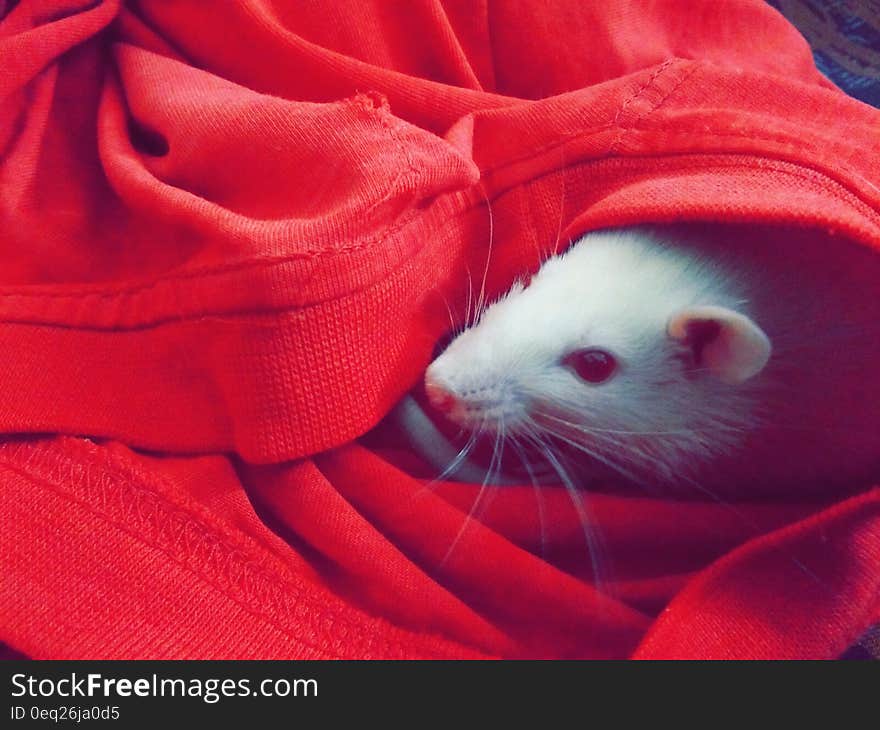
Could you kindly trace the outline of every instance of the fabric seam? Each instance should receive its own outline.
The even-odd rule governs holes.
[[[303,588],[288,580],[276,577],[266,565],[249,563],[244,549],[230,544],[212,528],[184,509],[171,503],[160,494],[142,486],[136,469],[126,478],[117,472],[120,467],[112,455],[101,455],[93,451],[88,455],[91,465],[75,461],[67,455],[52,451],[40,445],[13,444],[13,453],[25,452],[28,456],[23,462],[9,456],[8,446],[0,450],[0,463],[34,483],[47,487],[63,499],[77,503],[98,518],[130,535],[143,544],[159,550],[248,612],[264,620],[305,647],[330,655],[331,648],[314,645],[290,630],[307,615],[326,617],[327,607],[312,602],[302,595]],[[396,641],[384,641],[379,646],[368,625],[361,625],[336,613],[329,620],[364,636],[364,646],[367,650],[384,647],[402,655],[406,654],[404,646]],[[62,487],[60,481],[52,478],[52,469],[62,469],[67,466],[67,482],[75,482],[87,490],[100,490],[94,503]],[[200,567],[211,566],[211,573],[195,570],[192,564],[199,549],[191,544],[194,540],[210,555],[217,548],[226,556],[220,567],[210,559],[199,562]],[[139,530],[129,522],[112,515],[110,503],[115,494],[123,514],[135,516]],[[89,465],[102,470],[102,474],[116,489],[112,491],[105,480],[90,480],[87,475]],[[237,561],[240,577],[236,579],[231,564]],[[234,585],[242,594],[238,597],[228,589]],[[269,595],[270,609],[265,608],[266,602],[258,599]],[[132,472],[131,465],[123,465],[122,470]],[[368,624],[378,620],[365,615]],[[95,462],[96,456],[99,461],[110,462],[111,466]],[[282,616],[284,621],[278,622],[276,615]],[[97,509],[96,504],[103,506],[105,511]]]

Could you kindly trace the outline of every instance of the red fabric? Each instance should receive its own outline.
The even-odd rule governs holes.
[[[0,640],[32,657],[834,657],[880,618],[880,488],[813,504],[793,494],[788,502],[726,504],[592,494],[588,504],[603,536],[606,582],[596,591],[576,513],[561,490],[545,489],[547,532],[543,553],[532,487],[501,489],[444,560],[478,491],[470,484],[426,490],[417,465],[381,431],[362,439],[419,378],[448,322],[445,301],[464,309],[468,272],[483,271],[490,229],[495,243],[486,288],[497,294],[559,238],[589,228],[645,221],[779,222],[830,230],[880,248],[880,113],[834,90],[815,70],[805,41],[775,11],[758,0],[677,0],[535,3],[462,0],[204,3],[200,0],[20,0],[0,23],[0,428],[8,437],[0,452]]]

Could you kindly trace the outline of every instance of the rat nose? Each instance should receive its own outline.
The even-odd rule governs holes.
[[[457,397],[443,386],[432,380],[426,380],[425,387],[426,394],[431,405],[439,411],[447,414],[455,405],[457,401]]]

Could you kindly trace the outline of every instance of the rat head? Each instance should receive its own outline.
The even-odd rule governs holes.
[[[533,441],[553,437],[600,458],[665,464],[674,471],[674,462],[728,444],[749,425],[754,404],[750,386],[770,358],[770,341],[758,325],[743,311],[734,281],[686,248],[664,246],[645,231],[591,233],[562,255],[547,260],[527,286],[519,283],[486,310],[476,323],[458,336],[427,370],[424,384],[431,403],[453,421],[470,430],[488,430]]]

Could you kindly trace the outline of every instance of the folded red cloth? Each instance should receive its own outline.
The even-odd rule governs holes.
[[[818,504],[792,494],[789,502],[721,504],[592,494],[589,505],[605,542],[608,583],[593,588],[579,517],[560,490],[546,490],[544,546],[532,488],[500,489],[479,523],[473,522],[444,561],[479,488],[468,484],[426,490],[381,432],[358,442],[418,379],[448,321],[446,302],[465,303],[468,271],[483,271],[490,229],[494,246],[486,290],[496,294],[558,239],[590,227],[678,220],[782,223],[828,229],[880,248],[880,112],[848,98],[817,73],[802,37],[763,2],[496,2],[328,3],[149,1],[24,0],[5,4],[0,43],[0,433],[68,435],[9,437],[0,449],[0,640],[33,657],[834,657],[880,618],[880,488]]]

